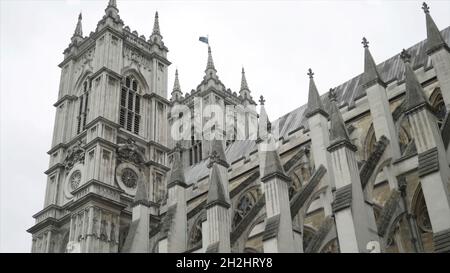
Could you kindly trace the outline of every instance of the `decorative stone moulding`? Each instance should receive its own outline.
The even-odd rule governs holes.
[[[85,180],[84,169],[84,165],[80,163],[78,163],[74,165],[73,166],[69,172],[67,173],[64,184],[64,194],[66,198],[71,199],[73,198],[72,192],[84,184]]]
[[[144,179],[144,178],[140,170],[134,165],[130,163],[125,162],[120,164],[119,164],[116,170],[116,180],[118,185],[121,189],[125,191],[126,194],[134,196],[136,194],[137,184],[139,180],[140,179]]]

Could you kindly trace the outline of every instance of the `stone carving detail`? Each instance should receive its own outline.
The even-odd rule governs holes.
[[[85,156],[85,150],[81,147],[82,143],[83,142],[79,141],[77,143],[67,151],[67,155],[64,161],[64,165],[66,170],[69,171],[75,164],[79,162],[83,164],[84,164]]]
[[[249,192],[242,196],[235,210],[235,213],[233,219],[232,226],[235,227],[239,224],[254,206],[256,202],[255,198],[251,192]]]
[[[441,231],[433,234],[433,240],[435,248],[435,252],[440,253],[450,253],[450,229],[446,229],[446,230]]]
[[[135,164],[140,165],[144,163],[145,163],[144,157],[143,156],[138,147],[133,139],[129,138],[125,144],[120,144],[117,150],[117,155],[120,160],[125,161],[129,161]]]
[[[342,187],[336,190],[334,202],[333,200],[332,204],[332,209],[334,213],[335,213],[341,210],[351,207],[352,201],[352,186],[353,185],[349,184],[347,185]]]
[[[251,209],[233,230],[231,234],[230,239],[232,245],[236,243],[236,242],[242,234],[251,224],[260,211],[265,205],[265,196],[266,195],[262,194],[261,195],[255,204]]]
[[[123,183],[128,187],[130,188],[134,188],[137,186],[137,182],[138,176],[134,171],[129,168],[125,168],[123,171],[121,178]]]
[[[69,181],[70,183],[71,189],[73,190],[77,189],[80,184],[82,176],[81,172],[78,170],[74,172],[73,172],[71,176]]]
[[[151,62],[148,58],[141,54],[127,47],[125,47],[124,50],[124,57],[131,61],[131,62],[135,64],[139,67],[141,67],[141,66],[145,69],[150,71],[151,69]]]
[[[202,242],[202,231],[200,217],[199,220],[196,221],[193,226],[192,229],[190,236],[189,242],[191,246],[195,246],[200,243]]]

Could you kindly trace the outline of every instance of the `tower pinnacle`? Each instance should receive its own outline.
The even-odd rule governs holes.
[[[157,12],[156,10],[155,15],[153,30],[152,35],[160,35],[161,37],[159,23],[159,19],[158,10]]]
[[[422,8],[424,11],[426,18],[426,23],[427,35],[426,46],[427,54],[429,54],[443,47],[447,48],[448,50],[448,46],[447,44],[444,40],[439,30],[430,14],[430,9],[428,5],[424,2],[422,6]]]
[[[211,70],[212,70],[216,71],[213,60],[211,50],[211,48],[208,44],[208,55],[207,66],[206,71]]]
[[[73,37],[81,37],[81,38],[83,37],[82,24],[82,14],[80,11],[78,18],[78,20],[75,31],[74,32]]]
[[[242,71],[241,86],[241,91],[244,90],[249,90],[245,74],[245,71],[243,67],[242,66]]]
[[[314,80],[313,76],[314,74],[311,68],[308,71],[307,75],[309,76],[310,81],[309,86],[309,90],[306,117],[310,117],[317,113],[320,113],[325,116],[329,116],[328,115],[324,109],[321,99],[316,86]]]
[[[423,104],[428,104],[428,100],[425,96],[423,89],[416,76],[412,68],[411,63],[411,56],[407,50],[403,49],[400,56],[403,61],[405,65],[405,74],[406,96],[405,100],[406,102],[406,111],[416,107]]]
[[[114,18],[117,17],[119,10],[118,11],[116,0],[109,0],[107,8],[105,10],[106,15],[114,17]]]
[[[380,76],[378,72],[376,64],[372,56],[368,46],[369,42],[364,36],[361,43],[363,44],[365,54],[364,59],[364,65],[363,82],[363,86],[368,87],[378,82],[380,84],[384,86],[385,85]]]
[[[344,141],[349,142],[349,138],[342,115],[338,107],[337,102],[337,95],[335,91],[335,89],[331,88],[329,92],[329,98],[331,102],[330,121],[330,141],[335,143],[337,142]]]
[[[178,69],[176,69],[175,76],[174,84],[172,93],[170,94],[172,95],[171,99],[172,101],[176,101],[180,99],[182,96],[182,92],[180,86],[178,74]]]

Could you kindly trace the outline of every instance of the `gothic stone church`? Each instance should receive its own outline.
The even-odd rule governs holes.
[[[81,14],[62,62],[58,100],[54,103],[56,114],[50,158],[44,207],[34,215],[35,225],[27,230],[32,234],[32,252],[317,252],[450,252],[450,246],[450,117],[450,26],[440,31],[433,20],[428,6],[424,3],[424,39],[378,65],[372,57],[367,40],[363,39],[361,58],[364,62],[362,73],[320,96],[314,81],[313,71],[309,71],[308,103],[275,120],[271,119],[264,107],[264,98],[255,103],[243,70],[240,90],[234,93],[220,81],[209,46],[205,74],[197,88],[183,94],[177,74],[172,92],[168,94],[167,69],[170,64],[156,13],[152,35],[147,39],[123,24],[115,0],[110,0],[94,32],[83,37]],[[247,124],[257,123],[258,137],[253,140],[199,140],[195,138],[175,142],[169,134],[174,118],[170,111],[176,105],[200,108],[212,103],[224,106],[254,105],[257,110],[246,113]]]

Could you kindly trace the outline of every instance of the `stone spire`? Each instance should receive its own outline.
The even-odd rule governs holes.
[[[83,38],[82,23],[82,14],[81,11],[78,17],[78,21],[73,35],[73,39],[75,37],[78,37]]]
[[[448,50],[448,46],[444,40],[439,30],[430,14],[429,10],[429,6],[424,2],[423,3],[422,9],[423,9],[426,16],[426,20],[427,38],[426,44],[427,54],[429,54],[443,47],[447,48]]]
[[[241,86],[240,91],[246,90],[249,91],[249,90],[246,78],[245,73],[244,67],[242,67],[242,69]]]
[[[425,96],[423,89],[416,76],[412,68],[410,62],[411,56],[404,48],[399,57],[403,60],[405,67],[405,74],[406,96],[405,100],[406,102],[406,106],[405,111],[409,110],[423,104],[428,104],[428,100]]]
[[[205,71],[204,81],[206,81],[212,78],[216,80],[218,80],[217,71],[214,64],[212,55],[211,50],[211,48],[208,44],[208,54],[207,65]]]
[[[330,89],[329,96],[331,104],[331,108],[330,115],[331,116],[330,123],[330,139],[331,143],[333,143],[341,141],[349,141],[349,138],[342,115],[338,107],[337,102],[337,96],[334,89]]]
[[[378,72],[376,64],[370,52],[368,44],[369,44],[368,40],[364,37],[363,36],[362,43],[364,48],[365,54],[364,67],[363,82],[363,86],[368,87],[372,85],[377,82],[384,86],[385,86],[384,82],[382,81],[380,76]]]
[[[173,161],[171,174],[168,183],[167,187],[170,188],[176,185],[186,188],[187,186],[185,179],[183,166],[180,154],[181,148],[181,144],[177,143],[174,149],[174,157]]]
[[[211,48],[208,44],[208,55],[207,66],[205,72],[209,71],[210,70],[214,70],[216,73],[217,69],[216,71],[213,60],[211,50]]]
[[[119,11],[117,7],[116,0],[109,0],[109,2],[107,8],[105,10],[106,15],[111,16],[115,18],[117,17]]]
[[[314,74],[311,69],[308,69],[308,73],[306,74],[310,77],[309,87],[308,102],[307,106],[306,117],[310,117],[317,113],[320,113],[325,116],[328,117],[328,115],[324,109],[321,99],[316,86],[314,80],[313,76]]]
[[[175,76],[174,84],[172,94],[171,92],[172,97],[171,99],[172,101],[176,101],[180,99],[182,96],[182,92],[180,86],[178,74],[178,69],[176,69]]]
[[[153,28],[152,35],[157,35],[161,36],[159,22],[159,18],[158,11],[156,11],[155,15],[154,24]]]
[[[243,67],[242,66],[242,70],[241,85],[239,93],[241,98],[246,101],[250,102],[250,104],[256,105],[256,104],[253,100],[250,94],[251,93],[248,86],[245,74],[245,71]]]
[[[157,10],[155,13],[153,28],[152,33],[149,37],[148,42],[152,44],[152,50],[154,50],[157,54],[161,55],[162,52],[162,57],[166,58],[168,50],[163,41],[163,37],[161,34],[159,23],[159,15]]]

